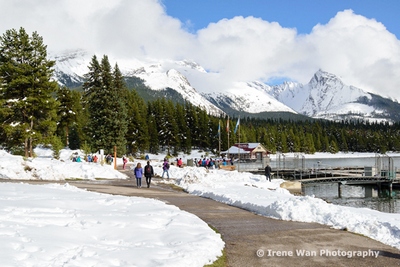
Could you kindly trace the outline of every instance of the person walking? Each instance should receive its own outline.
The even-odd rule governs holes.
[[[125,167],[127,163],[127,159],[124,155],[122,158],[123,164],[123,168],[125,171]]]
[[[145,167],[144,175],[146,179],[147,187],[148,189],[150,186],[152,176],[154,176],[154,172],[153,168],[150,164],[150,161],[147,161],[147,165]]]
[[[136,178],[137,186],[137,188],[141,188],[141,179],[143,175],[143,168],[141,167],[141,163],[137,163],[137,165],[134,169],[134,174]]]
[[[271,182],[271,168],[268,164],[265,168],[265,175],[267,180]]]
[[[170,168],[167,158],[164,158],[163,167],[162,179],[163,177],[164,179],[164,174],[167,173],[167,176],[169,180],[169,166]]]

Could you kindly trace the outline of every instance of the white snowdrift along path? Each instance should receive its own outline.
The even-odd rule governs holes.
[[[104,265],[116,266],[132,259],[133,266],[153,266],[158,259],[168,266],[201,266],[219,256],[224,246],[220,236],[212,231],[197,217],[181,214],[179,210],[161,203],[156,207],[153,201],[135,198],[101,195],[80,190],[74,187],[40,186],[33,187],[22,184],[13,184],[11,189],[6,183],[0,183],[0,234],[2,266],[43,266],[38,263],[57,261],[56,254],[71,266],[88,266],[95,257]],[[281,179],[274,179],[269,183],[264,176],[244,172],[216,170],[192,167],[178,168],[171,166],[170,173],[170,182],[182,187],[192,194],[209,197],[216,200],[253,211],[262,215],[279,219],[307,222],[315,222],[361,234],[400,249],[400,214],[391,214],[364,208],[353,208],[334,205],[313,197],[300,197],[291,195],[287,190],[280,188]],[[62,150],[61,160],[55,160],[44,154],[45,150],[36,150],[37,158],[24,161],[22,157],[12,155],[0,150],[0,178],[7,179],[63,180],[71,177],[94,180],[95,178],[116,179],[128,178],[110,166],[83,162],[79,163],[71,162],[68,157],[75,151]],[[162,175],[161,161],[165,155],[149,155],[156,174]],[[334,156],[345,158],[357,157],[357,154],[338,154]],[[184,161],[188,158],[200,158],[196,155],[181,155]],[[175,262],[180,252],[186,256],[179,257],[182,261]],[[127,250],[127,244],[135,248],[134,252]],[[145,165],[145,161],[135,160],[134,165],[139,162]],[[321,157],[321,154],[307,156]],[[135,265],[139,259],[142,264]]]
[[[66,185],[36,185],[0,183],[0,253],[2,266],[169,266],[203,266],[214,261],[221,255],[224,244],[219,235],[209,228],[208,225],[192,214],[182,211],[175,207],[156,200],[133,197],[112,196],[104,194],[89,192]]]

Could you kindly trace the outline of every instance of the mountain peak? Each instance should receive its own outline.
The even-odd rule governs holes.
[[[298,113],[316,118],[335,119],[357,118],[383,120],[389,117],[392,106],[399,106],[385,99],[380,99],[358,88],[344,84],[338,76],[320,69],[314,74],[309,83],[305,84],[287,81],[279,85],[269,86],[263,82],[253,81],[233,81],[229,83],[218,85],[217,89],[207,93],[208,87],[215,88],[215,75],[206,71],[202,66],[189,60],[176,61],[170,60],[159,60],[143,61],[133,58],[129,58],[117,63],[125,77],[133,76],[141,79],[150,90],[159,90],[172,89],[194,105],[202,108],[213,114],[223,114],[223,110],[227,112],[241,111],[250,113],[271,112],[285,112]],[[56,62],[55,73],[55,79],[62,85],[70,85],[79,86],[83,81],[83,75],[88,71],[87,67],[90,61],[89,53],[79,50],[75,50],[53,56]]]
[[[309,83],[310,85],[314,87],[321,86],[325,87],[327,86],[342,87],[345,85],[344,84],[341,79],[337,76],[328,72],[319,69],[313,76]]]

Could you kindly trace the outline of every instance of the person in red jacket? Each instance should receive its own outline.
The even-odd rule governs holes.
[[[183,167],[183,163],[182,158],[179,158],[178,162],[177,160],[177,165],[179,168]]]

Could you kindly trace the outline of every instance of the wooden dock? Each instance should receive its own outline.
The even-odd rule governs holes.
[[[352,175],[354,176],[343,176],[323,177],[313,178],[307,179],[309,178],[304,178],[300,180],[299,181],[304,184],[317,183],[333,183],[340,182],[343,184],[349,184],[347,185],[356,184],[373,184],[385,182],[399,182],[400,180],[396,179],[392,179],[388,177],[374,176],[356,176]]]
[[[305,187],[310,186],[314,186],[323,183],[336,184],[337,186],[338,198],[342,197],[342,186],[346,185],[355,186],[364,186],[366,189],[365,195],[370,197],[375,195],[372,193],[374,190],[378,192],[375,196],[386,197],[392,198],[396,193],[392,189],[400,189],[400,179],[383,176],[346,176],[338,177],[340,176],[332,177],[323,177],[307,179],[297,180],[301,183],[302,191],[303,192],[305,191]],[[386,191],[388,193],[383,193]]]

